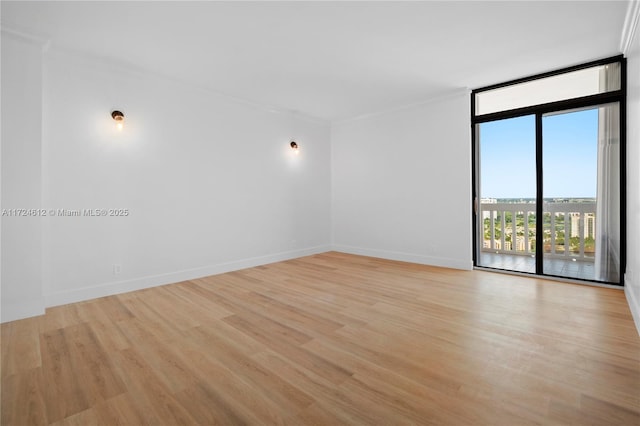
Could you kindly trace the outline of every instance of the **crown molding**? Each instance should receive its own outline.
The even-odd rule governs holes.
[[[15,29],[10,27],[2,26],[0,29],[0,33],[2,37],[8,37],[25,42],[36,45],[40,46],[43,50],[48,48],[51,45],[50,40],[44,37]]]
[[[634,39],[635,34],[640,20],[640,0],[631,0],[628,6],[624,24],[621,38],[620,49],[625,56],[628,52]]]
[[[364,114],[349,118],[337,120],[331,122],[332,125],[341,125],[360,120],[374,118],[380,116],[391,114],[405,110],[416,108],[437,102],[443,101],[465,95],[471,95],[471,89],[465,87],[442,92],[431,97],[420,101],[408,104],[405,104],[391,108],[386,109]]]

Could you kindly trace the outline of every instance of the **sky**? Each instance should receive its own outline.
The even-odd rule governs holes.
[[[596,196],[598,117],[598,108],[543,117],[543,184],[544,198],[583,198]],[[480,124],[481,198],[535,198],[536,192],[535,115],[531,115]]]

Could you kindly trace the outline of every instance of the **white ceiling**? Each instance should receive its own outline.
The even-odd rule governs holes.
[[[474,88],[618,54],[628,1],[440,2],[193,2],[187,1],[145,2],[12,2],[3,0],[1,4],[2,27],[51,40],[52,46],[75,50],[198,84],[231,96],[328,120],[339,120],[423,101],[463,88]]]

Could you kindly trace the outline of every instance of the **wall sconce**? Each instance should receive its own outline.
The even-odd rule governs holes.
[[[298,155],[299,153],[299,149],[298,145],[295,141],[291,141],[290,144],[291,147],[295,154]]]
[[[111,113],[112,118],[116,121],[116,126],[118,130],[122,130],[123,129],[124,119],[124,115],[121,111],[115,110]]]

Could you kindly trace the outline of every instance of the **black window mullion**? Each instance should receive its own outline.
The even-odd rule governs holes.
[[[479,168],[477,164],[478,158],[476,143],[476,124],[474,124],[472,119],[471,128],[472,178],[472,242],[473,246],[472,255],[472,261],[474,266],[478,266],[478,243],[479,245],[478,236],[479,228],[477,223],[478,219],[479,200],[478,199],[478,184],[477,175]],[[472,115],[475,110],[475,96],[471,95],[471,107]]]
[[[542,79],[572,72],[593,67],[611,64],[617,62],[623,62],[624,56],[622,55],[617,55],[611,57],[593,61],[560,69],[542,73],[505,82],[479,88],[473,90],[473,93],[477,93],[496,89]]]
[[[625,285],[627,244],[626,237],[627,227],[626,223],[627,217],[627,169],[626,146],[627,110],[626,106],[627,86],[627,73],[626,60],[621,60],[621,98],[619,102],[620,147],[620,241],[620,285]]]
[[[530,115],[537,112],[547,113],[594,106],[619,101],[622,94],[622,90],[617,90],[604,93],[569,99],[551,102],[546,104],[535,105],[519,108],[480,115],[473,115],[472,120],[475,123],[487,122],[516,117],[521,116]]]
[[[543,261],[544,239],[543,226],[544,228],[543,207],[544,200],[543,195],[543,153],[542,120],[542,113],[538,112],[535,116],[536,150],[536,256],[536,274],[543,275]]]

